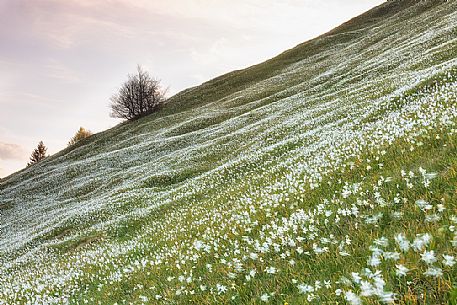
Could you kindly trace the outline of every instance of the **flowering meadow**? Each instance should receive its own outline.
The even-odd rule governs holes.
[[[161,112],[92,136],[90,140],[65,150],[0,182],[0,304],[353,304],[457,304],[457,1],[406,1],[391,1],[337,29],[256,67],[222,77],[176,95]],[[260,70],[269,72],[255,79],[252,75]]]

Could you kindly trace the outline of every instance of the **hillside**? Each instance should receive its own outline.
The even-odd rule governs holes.
[[[258,65],[225,75],[175,95],[162,111],[95,135],[7,178],[0,182],[0,304],[382,304],[457,304],[457,96],[457,0],[389,1],[325,34]]]

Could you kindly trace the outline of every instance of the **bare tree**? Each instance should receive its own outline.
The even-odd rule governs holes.
[[[159,81],[151,77],[148,72],[143,70],[141,66],[138,65],[136,74],[132,75],[128,75],[128,79],[121,87],[118,93],[111,97],[111,117],[120,118],[130,120],[139,118],[154,112],[158,110],[159,106],[165,102],[165,95],[166,91],[161,86]]]
[[[32,153],[30,158],[30,162],[27,165],[29,166],[39,162],[45,158],[47,157],[46,154],[47,148],[43,143],[43,141],[40,141],[37,147]]]
[[[68,144],[68,146],[69,146],[73,145],[81,140],[91,136],[92,134],[93,133],[89,130],[84,129],[86,128],[81,127],[80,128],[76,133],[70,140]]]

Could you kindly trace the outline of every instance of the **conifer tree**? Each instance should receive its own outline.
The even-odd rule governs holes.
[[[39,162],[45,158],[47,157],[46,154],[47,148],[44,144],[43,141],[40,141],[37,147],[32,153],[30,159],[30,163],[29,161],[28,166],[32,165]]]

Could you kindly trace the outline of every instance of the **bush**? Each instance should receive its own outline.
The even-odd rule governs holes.
[[[118,93],[111,97],[111,116],[115,118],[120,118],[130,120],[139,118],[154,112],[165,102],[165,95],[166,91],[161,86],[159,81],[151,77],[148,72],[143,70],[140,66],[138,66],[136,75],[128,75],[128,79],[121,87]]]
[[[70,140],[68,143],[68,147],[69,146],[73,145],[83,139],[90,137],[92,134],[93,133],[89,130],[87,130],[82,127],[80,127],[80,128],[76,133]]]

